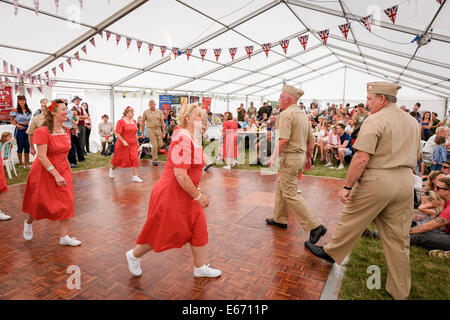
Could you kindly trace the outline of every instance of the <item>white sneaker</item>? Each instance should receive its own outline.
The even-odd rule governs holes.
[[[344,169],[344,164],[341,163],[338,167],[337,170],[341,170]]]
[[[235,160],[233,160],[232,165],[232,167],[235,167],[237,165],[237,161]]]
[[[301,189],[298,189],[297,192],[299,194],[303,193],[302,192]]]
[[[134,257],[133,252],[133,250],[128,250],[130,251],[126,252],[126,256],[130,273],[135,276],[140,276],[142,275],[142,271],[140,265],[140,263],[141,259]]]
[[[332,162],[329,162],[323,166],[327,167],[331,166],[334,164]]]
[[[221,271],[217,269],[211,268],[210,269],[209,264],[206,264],[199,268],[196,268],[194,265],[194,277],[206,277],[215,278],[221,276]]]
[[[11,219],[11,216],[5,214],[4,212],[0,211],[0,221],[6,221]]]
[[[109,176],[110,178],[114,178],[114,170],[111,168],[110,167]]]
[[[226,165],[228,166],[223,167],[223,169],[230,170],[231,170],[231,166],[230,165]]]
[[[25,220],[24,224],[24,228],[23,235],[25,239],[25,240],[29,241],[32,240],[33,236],[32,224],[28,224]]]
[[[133,176],[132,181],[134,182],[141,183],[144,181],[142,179],[137,176]]]
[[[66,237],[60,238],[60,245],[77,246],[81,245],[81,241],[77,240],[76,238],[72,238],[67,235]]]

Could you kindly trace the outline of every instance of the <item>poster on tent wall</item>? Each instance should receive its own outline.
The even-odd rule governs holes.
[[[202,100],[202,110],[203,108],[206,112],[206,113],[210,112],[210,108],[212,99],[211,97],[203,97]]]
[[[12,109],[13,109],[12,92],[11,87],[5,87],[4,89],[0,88],[0,122],[5,122],[9,123],[9,115]]]
[[[169,113],[169,112],[171,109],[173,97],[172,95],[160,95],[159,98],[159,108],[163,113],[166,120],[167,120],[167,116]]]
[[[188,96],[181,96],[180,102],[181,106],[181,107],[185,105],[187,105],[189,100],[188,101]]]
[[[197,96],[190,96],[190,102],[191,104],[200,102],[200,98]]]

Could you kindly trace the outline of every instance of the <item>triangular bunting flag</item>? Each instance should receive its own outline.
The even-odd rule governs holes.
[[[12,82],[9,78],[5,76],[5,83],[7,86],[11,84]]]
[[[192,53],[192,49],[191,48],[187,48],[189,49],[186,49],[186,54],[188,62],[189,60],[189,59]]]
[[[87,48],[85,44],[81,49],[86,55],[87,53]]]
[[[56,77],[56,67],[55,67],[51,69],[53,70],[52,71]]]
[[[121,37],[120,35],[116,35],[116,41],[118,47]]]
[[[59,5],[59,0],[55,0],[56,12],[58,11]]]
[[[285,39],[287,40],[281,40],[280,43],[281,46],[286,56],[287,53],[287,51],[289,44],[289,40]]]
[[[367,29],[368,29],[370,33],[371,31],[371,26],[373,23],[373,15],[369,15],[369,16],[364,17],[360,19],[360,20],[366,28]]]
[[[111,36],[111,32],[107,31],[106,32],[106,38],[108,42],[110,37]]]
[[[127,37],[126,40],[127,49],[129,49],[130,45],[131,45],[132,39]]]
[[[98,33],[101,37],[102,39],[103,37],[103,32],[101,29]]]
[[[48,80],[49,76],[49,71],[46,71],[45,74],[45,75]]]
[[[153,48],[153,44],[149,43],[148,45],[149,55],[151,55]]]
[[[80,9],[83,9],[83,0],[79,0],[80,5]]]
[[[17,82],[15,85],[15,89],[16,95],[18,93],[20,89],[19,90],[19,85]]]
[[[172,50],[173,56],[174,54],[174,59],[176,59],[176,56],[177,58],[179,48],[173,47]]]
[[[441,0],[436,0],[441,6],[443,2],[442,0]]]
[[[13,0],[14,8],[14,14],[17,15],[18,11],[18,0]]]
[[[304,51],[306,50],[306,46],[309,38],[309,35],[305,35],[303,36],[299,36],[298,38],[301,44],[304,49]]]
[[[69,66],[72,67],[72,63],[70,58],[69,58],[66,60]]]
[[[167,47],[165,46],[160,46],[160,49],[161,51],[162,56],[163,58],[166,51]]]
[[[96,46],[95,43],[95,39],[93,36],[90,40],[90,43],[95,47]]]
[[[218,58],[220,57],[221,51],[223,49],[214,49],[213,52],[214,50],[214,54],[216,58],[216,62],[218,62]]]
[[[75,54],[74,55],[77,60],[80,61],[79,52],[75,52]]]
[[[31,85],[32,84],[34,84],[35,80],[35,76],[30,76]]]
[[[41,85],[37,87],[38,91],[42,94],[41,95],[43,94],[43,90]]]
[[[59,66],[64,73],[64,65],[62,62]]]
[[[235,56],[237,52],[237,49],[239,48],[229,48],[229,52],[231,56],[233,62]]]
[[[253,52],[254,46],[245,46],[245,49],[247,54],[250,60],[251,56],[252,52]]]
[[[39,0],[33,0],[35,11],[36,15],[38,15],[39,7]]]
[[[15,67],[12,65],[10,65],[11,74],[14,75],[15,75]]]
[[[32,88],[26,88],[27,91],[30,96],[31,98],[32,96]]]
[[[203,62],[206,55],[207,49],[199,49],[200,54],[202,58],[202,62]]]
[[[262,47],[266,55],[267,58],[269,53],[269,52],[271,48],[271,43],[264,43],[266,44],[262,44]]]
[[[340,32],[341,31],[345,38],[346,39],[348,38],[348,34],[350,29],[350,23],[345,23],[347,24],[339,25]]]
[[[324,29],[326,30],[319,31],[319,35],[324,45],[326,45],[327,40],[329,35],[329,29]]]
[[[139,53],[142,46],[142,41],[137,41],[137,45],[138,51]]]
[[[3,60],[3,70],[5,73],[9,73],[8,70],[9,72],[8,67],[8,63],[7,62]]]
[[[385,14],[390,18],[393,23],[394,24],[395,24],[396,16],[397,15],[398,5],[396,5],[392,7],[384,10]]]

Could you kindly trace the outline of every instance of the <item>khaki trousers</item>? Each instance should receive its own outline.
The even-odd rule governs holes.
[[[280,174],[277,185],[274,214],[274,220],[279,223],[287,224],[288,222],[289,209],[292,209],[297,219],[305,231],[307,232],[320,226],[320,222],[316,216],[311,212],[307,206],[305,201],[301,195],[297,193],[298,185],[298,177],[300,170],[304,167],[305,161],[305,153],[282,153],[280,156]]]
[[[324,246],[325,252],[329,255],[339,264],[345,259],[370,223],[374,220],[378,228],[388,268],[388,275],[386,285],[386,290],[395,299],[408,299],[411,285],[409,252],[410,244],[409,232],[412,220],[413,210],[413,191],[414,181],[410,168],[395,168],[397,169],[384,170],[366,169],[351,193],[349,202],[345,206],[341,214],[337,228],[330,242]]]
[[[151,152],[152,154],[152,161],[158,161],[158,153],[160,149],[163,145],[162,134],[162,132],[160,128],[151,128],[147,127],[147,132],[152,148]]]

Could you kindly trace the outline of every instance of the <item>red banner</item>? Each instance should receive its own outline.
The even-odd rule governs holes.
[[[9,115],[11,111],[13,108],[12,94],[11,87],[6,87],[3,89],[0,88],[0,121],[9,121]]]
[[[210,110],[211,103],[212,99],[211,97],[203,97],[202,100],[202,109],[203,109],[208,113]]]

